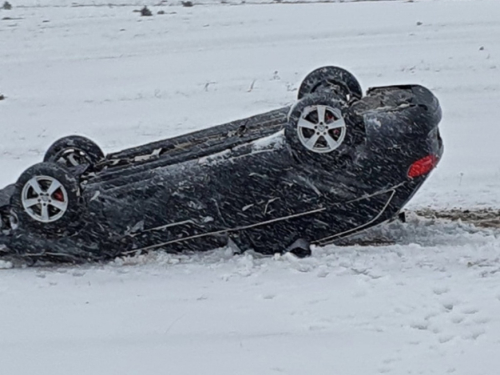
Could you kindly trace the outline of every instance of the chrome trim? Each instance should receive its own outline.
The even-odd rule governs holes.
[[[222,234],[249,229],[260,226],[277,222],[307,215],[319,212],[325,211],[327,208],[320,208],[314,210],[279,218],[266,221],[255,224],[229,229],[225,229],[213,232],[205,233],[173,240],[129,251],[121,253],[125,255],[134,253],[140,251],[145,251],[150,250],[174,243],[177,243],[194,239],[209,236],[217,235]]]

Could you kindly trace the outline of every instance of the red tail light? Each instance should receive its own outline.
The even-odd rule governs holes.
[[[438,159],[435,155],[430,155],[418,160],[411,165],[408,171],[408,177],[413,178],[421,176],[426,174],[436,167]]]

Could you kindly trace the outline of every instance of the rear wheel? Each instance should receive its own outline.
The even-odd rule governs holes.
[[[342,101],[331,95],[316,93],[308,96],[301,100],[294,106],[290,109],[288,125],[285,128],[285,134],[288,141],[297,153],[302,153],[317,154],[330,153],[337,150],[341,150],[345,142],[348,135],[348,129],[342,111],[345,105]]]
[[[63,165],[52,163],[39,163],[27,169],[18,179],[12,199],[12,205],[17,214],[20,226],[26,229],[41,231],[46,233],[63,230],[73,225],[80,211],[80,194],[78,181]]]
[[[94,165],[99,161],[104,158],[104,153],[96,143],[86,137],[80,136],[68,136],[58,140],[51,145],[44,156],[44,162],[55,162],[66,166],[67,167],[72,167],[84,164]]]
[[[361,86],[353,74],[342,68],[333,66],[328,66],[319,68],[308,74],[301,84],[298,93],[298,100],[309,94],[322,92],[325,93],[331,92],[341,95],[347,102],[353,98],[361,99],[363,95]]]

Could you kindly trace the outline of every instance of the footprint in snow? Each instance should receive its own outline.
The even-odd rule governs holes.
[[[456,316],[454,316],[450,318],[450,321],[455,324],[459,324],[463,322],[465,318],[464,316],[458,315]]]
[[[401,361],[401,358],[397,358],[391,357],[392,358],[387,358],[382,361],[385,365],[388,365],[396,362]]]
[[[462,336],[464,339],[471,340],[475,340],[486,333],[485,330],[479,327],[473,327],[470,332],[467,333]]]
[[[392,368],[384,366],[378,369],[378,372],[383,374],[388,373],[392,371]]]
[[[421,330],[427,330],[429,327],[429,322],[427,321],[418,321],[410,324],[410,327],[414,329]]]
[[[308,330],[311,331],[321,331],[325,330],[329,328],[329,326],[320,324],[311,324],[313,325],[309,325]]]
[[[438,337],[438,340],[441,345],[442,344],[446,343],[452,340],[455,336],[456,335],[451,334],[443,334]]]
[[[436,286],[438,287],[434,287],[433,290],[434,294],[438,295],[442,295],[447,293],[449,292],[449,288],[446,286]]]
[[[259,296],[260,299],[267,300],[271,300],[275,298],[276,296],[276,294],[270,293],[266,293],[268,294],[263,294]]]
[[[473,319],[473,322],[479,325],[485,324],[489,322],[491,320],[488,317],[480,316]]]
[[[470,315],[475,314],[479,312],[479,310],[473,307],[465,307],[467,308],[463,308],[461,311],[462,314]]]
[[[456,306],[460,304],[460,300],[450,295],[442,295],[440,298],[440,302],[446,312],[451,312]]]

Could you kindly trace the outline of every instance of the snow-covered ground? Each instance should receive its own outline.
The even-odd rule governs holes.
[[[6,98],[0,101],[0,187],[14,181],[23,169],[40,160],[47,147],[56,139],[71,132],[92,137],[108,152],[250,115],[293,102],[301,78],[311,69],[328,64],[341,65],[356,74],[364,87],[400,83],[421,83],[433,90],[442,102],[444,116],[441,128],[446,150],[440,166],[410,204],[410,209],[489,208],[500,210],[500,131],[498,126],[500,95],[500,4],[499,0],[269,4],[232,6],[214,2],[188,8],[166,4],[151,7],[154,17],[142,17],[132,11],[139,6],[61,6],[72,2],[59,0],[12,0],[13,10],[0,10],[0,91]],[[0,273],[0,374],[8,374],[246,374],[426,374],[493,375],[500,369],[500,231],[410,216],[409,224],[394,224],[379,231],[393,241],[393,245],[318,248],[310,259],[261,258],[254,254],[232,256],[227,248],[200,254],[171,255],[159,253],[103,265],[3,269]],[[78,4],[124,4],[117,1],[82,1]]]

